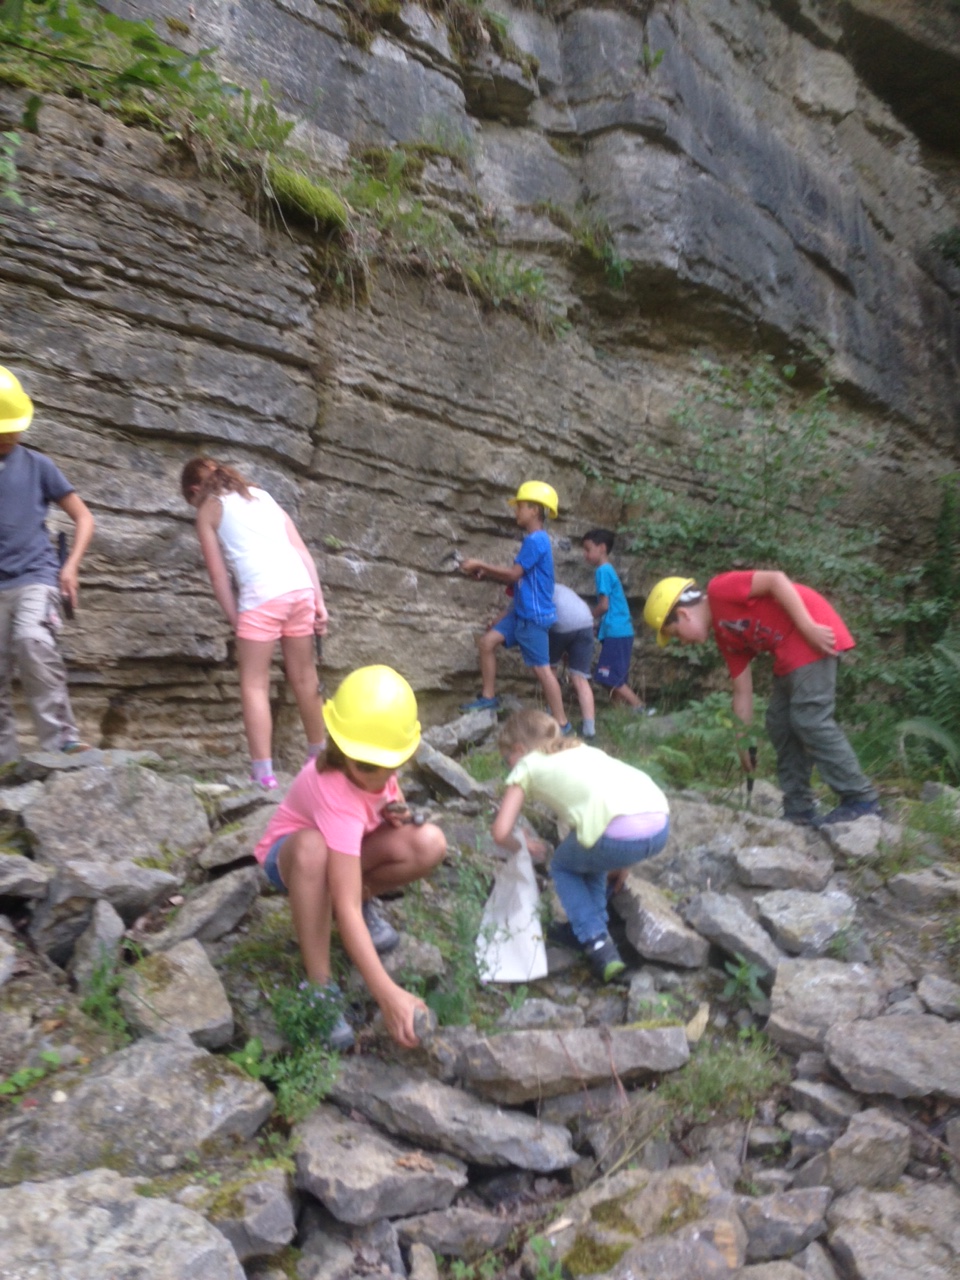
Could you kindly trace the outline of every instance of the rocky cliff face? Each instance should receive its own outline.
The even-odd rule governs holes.
[[[473,688],[473,630],[497,609],[496,592],[454,577],[455,550],[508,559],[514,546],[504,498],[526,474],[547,475],[562,495],[557,547],[560,577],[586,587],[576,539],[581,527],[622,514],[603,478],[629,474],[637,442],[657,448],[654,469],[679,483],[684,459],[670,414],[704,353],[731,360],[764,349],[801,361],[818,356],[880,446],[859,475],[851,509],[895,522],[907,484],[922,526],[933,477],[956,466],[959,271],[929,246],[958,221],[960,14],[951,6],[871,0],[717,0],[516,11],[498,3],[516,55],[459,56],[440,18],[405,4],[365,50],[350,42],[343,6],[304,0],[117,4],[125,13],[186,23],[190,47],[218,46],[221,68],[251,85],[266,77],[309,145],[343,166],[351,143],[438,141],[469,156],[469,179],[441,157],[426,164],[422,189],[469,230],[482,210],[504,252],[543,269],[573,328],[562,338],[546,337],[431,280],[382,272],[366,302],[340,306],[319,291],[310,239],[260,228],[230,192],[197,178],[179,152],[88,107],[48,98],[18,160],[30,209],[5,215],[0,273],[4,358],[22,374],[39,407],[31,441],[57,458],[98,515],[98,537],[85,571],[83,609],[68,642],[82,724],[93,740],[234,755],[241,735],[228,636],[211,598],[176,477],[184,459],[201,450],[226,457],[256,477],[290,510],[317,556],[335,619],[325,656],[336,673],[368,660],[394,661],[428,698]],[[611,227],[617,256],[630,267],[622,288],[612,288],[560,224],[584,202]],[[0,100],[5,128],[19,121],[23,98],[8,90]],[[639,563],[628,574],[635,598],[647,586]]]

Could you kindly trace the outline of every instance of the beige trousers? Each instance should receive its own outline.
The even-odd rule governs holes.
[[[67,689],[66,669],[57,643],[58,632],[62,626],[59,589],[36,584],[0,590],[0,765],[17,759],[19,753],[10,687],[15,668],[30,707],[41,749],[58,750],[79,739]]]

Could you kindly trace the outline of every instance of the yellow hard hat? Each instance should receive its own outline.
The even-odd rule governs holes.
[[[669,637],[663,634],[662,627],[684,591],[695,584],[695,579],[678,577],[669,577],[659,581],[649,593],[644,606],[644,620],[655,632],[658,646],[663,647],[669,643]]]
[[[555,519],[558,515],[558,496],[555,489],[550,485],[541,481],[527,481],[520,486],[515,497],[509,500],[511,506],[521,502],[530,502],[542,505],[551,517]]]
[[[355,670],[343,680],[333,697],[324,703],[323,717],[330,736],[348,758],[387,768],[397,767],[411,756],[419,744],[421,735],[415,694],[406,679],[387,665],[372,665]]]
[[[34,412],[32,401],[24,391],[17,377],[7,369],[0,365],[0,433],[20,432],[29,427]]]

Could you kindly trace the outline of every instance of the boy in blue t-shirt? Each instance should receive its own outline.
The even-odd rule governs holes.
[[[595,569],[595,584],[597,603],[593,610],[594,619],[599,619],[598,635],[601,646],[593,676],[595,682],[611,690],[611,698],[635,709],[641,709],[643,704],[627,683],[633,646],[634,630],[628,604],[619,578],[609,559],[616,535],[608,529],[598,528],[585,533],[582,540],[584,560]]]
[[[496,694],[496,652],[499,646],[519,646],[525,666],[532,668],[540,683],[549,709],[565,734],[572,732],[564,709],[560,685],[550,665],[549,630],[555,620],[553,555],[550,540],[544,529],[546,516],[558,517],[558,500],[555,490],[543,481],[528,481],[521,485],[511,503],[516,508],[516,522],[526,535],[514,562],[510,567],[492,565],[476,559],[466,559],[461,564],[461,573],[478,580],[488,579],[513,588],[514,608],[500,618],[478,641],[482,688],[479,697],[461,706],[461,710],[496,709],[500,704]]]

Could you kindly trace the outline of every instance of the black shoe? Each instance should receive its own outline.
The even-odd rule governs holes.
[[[808,809],[791,812],[784,812],[783,816],[783,820],[797,826],[814,828],[819,826],[822,820],[818,815],[816,808],[812,807]]]
[[[546,940],[548,944],[565,948],[571,950],[580,950],[580,944],[569,922],[555,922],[548,925],[546,932]]]
[[[595,976],[603,983],[613,982],[625,972],[626,966],[619,954],[616,946],[609,934],[603,934],[582,944],[582,949]]]

